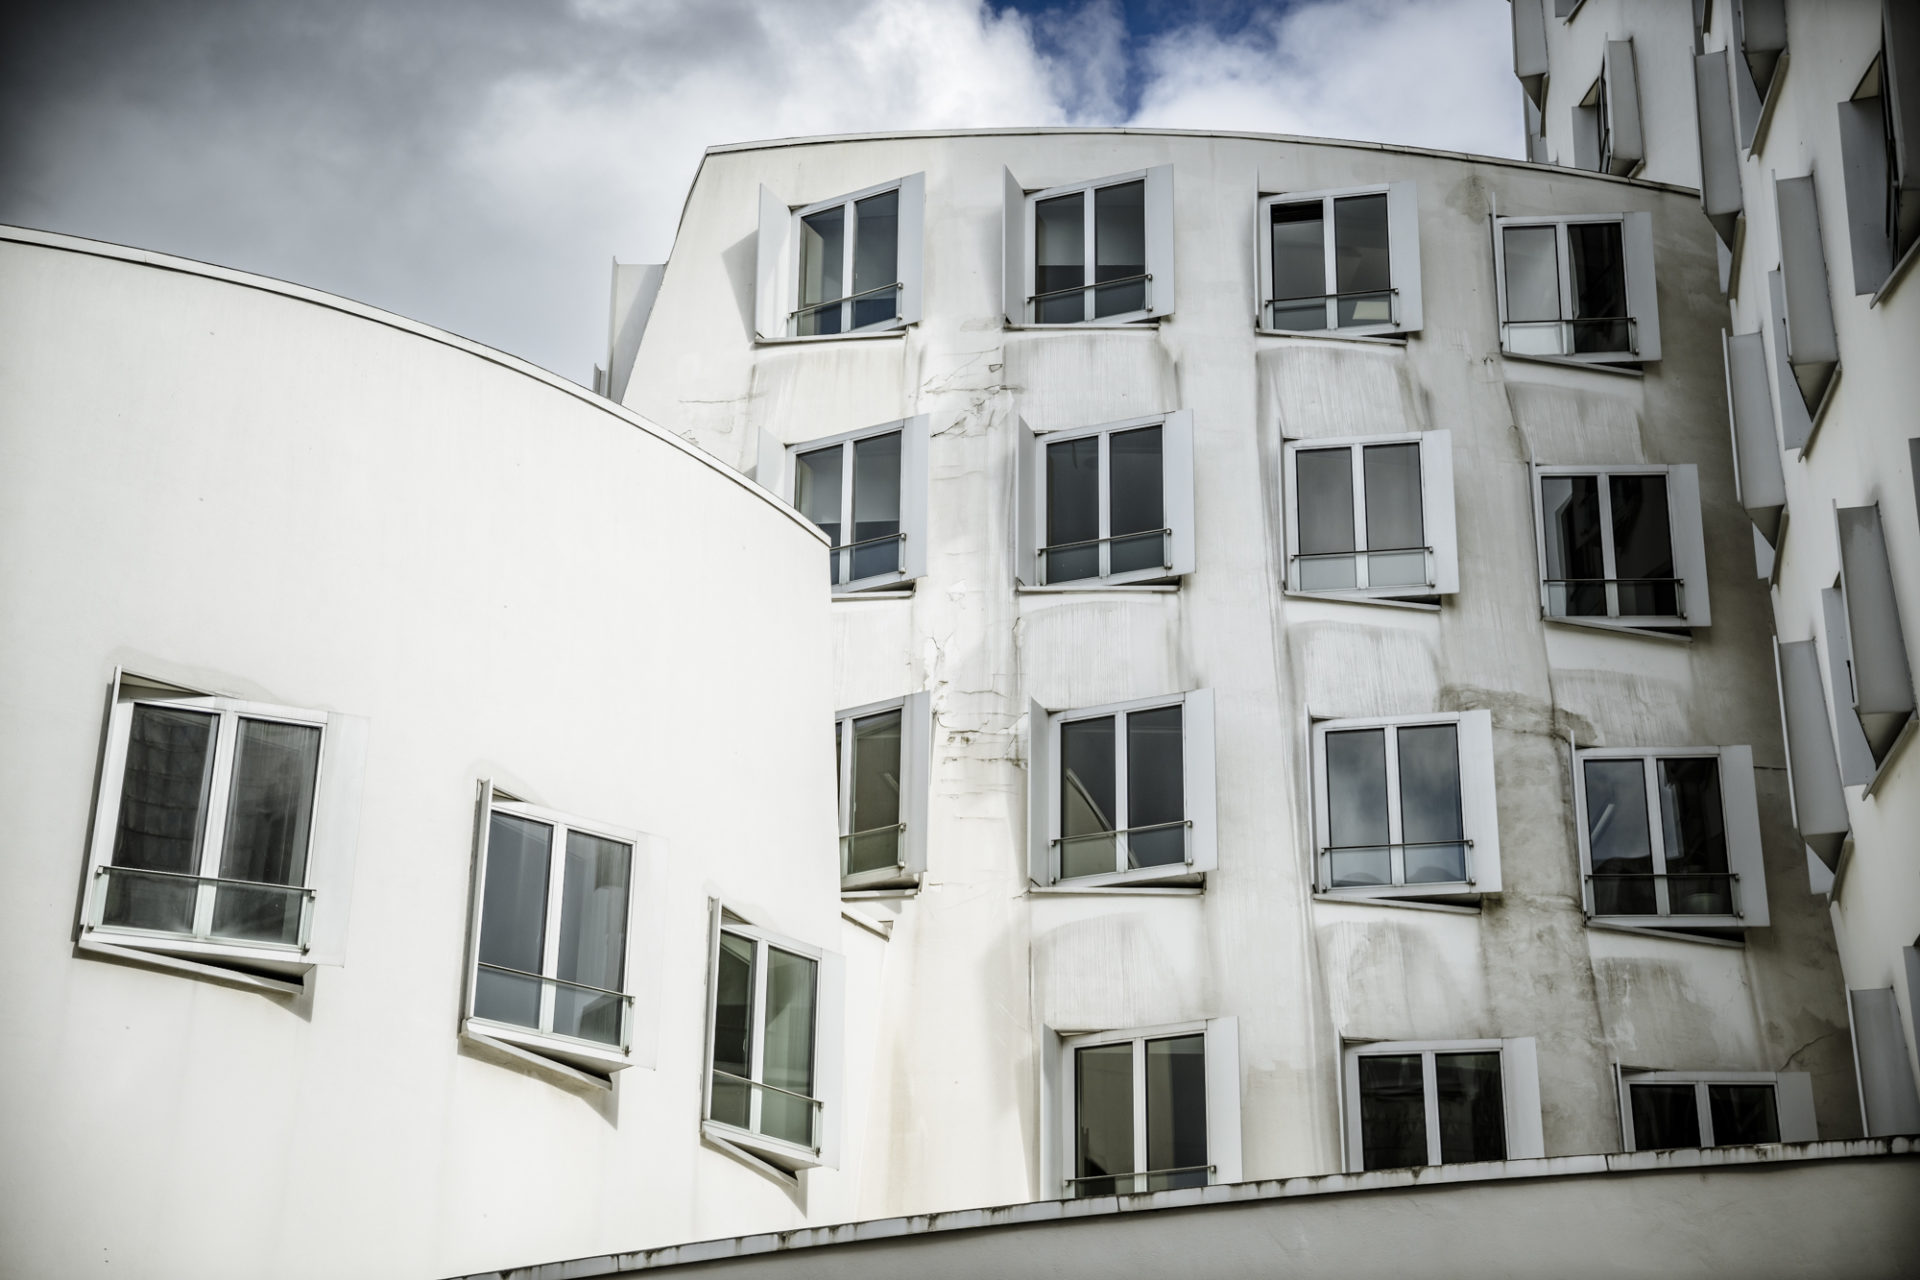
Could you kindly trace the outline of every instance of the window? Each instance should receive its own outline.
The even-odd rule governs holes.
[[[1696,468],[1690,466],[1628,467],[1606,470],[1535,466],[1543,612],[1550,618],[1632,628],[1699,627],[1711,622]]]
[[[1883,46],[1849,99],[1837,104],[1855,295],[1877,294],[1920,238],[1920,157],[1909,153],[1920,146],[1920,85],[1912,82],[1920,72],[1920,19],[1909,6],[1889,1],[1884,7]],[[1892,78],[1904,73],[1911,83],[1895,84]]]
[[[1544,102],[1549,62],[1545,15],[1545,0],[1511,0],[1510,17],[1512,26],[1514,70],[1527,98],[1538,104]]]
[[[756,334],[761,341],[886,333],[920,320],[925,174],[920,173],[857,192],[793,208],[762,185],[756,268]]]
[[[1115,585],[1172,579],[1194,571],[1192,418],[1189,410],[1169,414],[1042,434],[1020,428],[1016,506],[1016,580],[1024,586]]]
[[[484,1044],[559,1063],[596,1078],[651,1058],[635,1052],[642,1010],[637,1010],[635,949],[637,892],[651,868],[645,835],[518,802],[482,781],[470,976],[463,1034]]]
[[[1862,730],[1877,770],[1913,722],[1917,704],[1895,592],[1894,579],[1877,504],[1835,509],[1841,570],[1839,589],[1844,618],[1843,635],[1835,636],[1830,625],[1829,643],[1839,640],[1844,643],[1846,685],[1836,690],[1836,702],[1848,705]]]
[[[1637,212],[1618,215],[1495,219],[1496,267],[1503,351],[1510,355],[1556,358],[1592,363],[1656,361],[1661,357],[1650,214]]]
[[[840,713],[835,723],[840,827],[840,863],[843,889],[875,888],[912,882],[925,867],[931,722],[929,694],[922,692]]]
[[[1257,326],[1263,330],[1363,334],[1407,332],[1422,328],[1417,197],[1414,183],[1402,182],[1374,188],[1268,196],[1259,201],[1258,260],[1262,293]]]
[[[81,947],[252,984],[283,988],[319,963],[342,964],[366,721],[334,713],[282,707],[192,691],[115,671],[82,917]]]
[[[1809,1074],[1803,1073],[1637,1071],[1623,1070],[1620,1076],[1624,1143],[1629,1152],[1781,1142],[1817,1141]]]
[[[1003,280],[1006,320],[1016,326],[1098,322],[1116,324],[1157,318],[1172,313],[1175,298],[1172,241],[1172,165],[1029,192],[1006,170],[1003,234]]]
[[[1288,441],[1283,448],[1284,499],[1291,516],[1288,525],[1287,585],[1290,590],[1355,596],[1423,599],[1459,590],[1449,431],[1434,431],[1416,435]]]
[[[829,571],[834,593],[843,594],[900,586],[926,575],[929,417],[920,415],[828,438],[785,446],[769,433],[762,436],[762,456],[755,479],[788,500],[827,535],[831,543]]]
[[[1573,133],[1578,167],[1623,176],[1637,170],[1644,158],[1632,40],[1609,41],[1605,45],[1602,72],[1573,111]]]
[[[1346,1117],[1345,1141],[1347,1170],[1354,1172],[1448,1163],[1529,1158],[1543,1155],[1535,1045],[1533,1038],[1450,1042],[1379,1042],[1348,1045],[1343,1066]]]
[[[712,994],[703,1135],[710,1141],[777,1173],[790,1175],[802,1168],[837,1165],[839,1080],[844,982],[841,956],[754,927],[714,901],[710,963]]]
[[[1848,990],[1850,1027],[1863,1126],[1867,1137],[1909,1135],[1920,1131],[1920,1093],[1916,1089],[1894,986]]]
[[[1183,695],[1052,713],[1034,703],[1030,715],[1029,803],[1030,879],[1041,886],[1067,882],[1084,887],[1192,878],[1212,869],[1216,862],[1212,691],[1198,690]]]
[[[1776,217],[1780,243],[1780,265],[1786,359],[1806,406],[1818,405],[1835,373],[1840,359],[1813,176],[1775,179]]]
[[[1042,1182],[1065,1198],[1134,1194],[1239,1181],[1241,1175],[1237,1025],[1230,1017],[1155,1028],[1065,1036],[1050,1035],[1042,1113],[1057,1117],[1044,1173],[1061,1172]]]
[[[1776,86],[1785,71],[1788,42],[1784,0],[1730,0],[1731,27],[1728,46],[1739,54],[1734,74],[1734,99],[1742,148],[1753,148]]]
[[[1768,925],[1768,910],[1751,749],[1743,746],[1669,749],[1623,748],[1575,750],[1574,757],[1576,812],[1589,917],[1617,923],[1697,929],[1749,928]]]
[[[1323,892],[1356,897],[1447,897],[1500,892],[1501,873],[1490,712],[1482,710],[1422,717],[1321,721],[1314,725],[1316,883]]]

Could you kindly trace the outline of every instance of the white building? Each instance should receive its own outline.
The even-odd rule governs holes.
[[[1920,7],[1905,0],[1718,0],[1692,7],[1609,0],[1514,0],[1515,68],[1530,96],[1529,122],[1544,126],[1535,158],[1598,169],[1593,130],[1630,142],[1613,148],[1612,171],[1701,186],[1701,206],[1719,237],[1726,372],[1741,499],[1756,527],[1757,570],[1770,584],[1797,822],[1808,848],[1815,887],[1829,902],[1847,985],[1865,1132],[1877,1135],[1920,1131],[1915,999],[1920,999],[1919,761],[1907,745],[1914,727],[1914,663],[1920,652],[1920,420],[1920,292],[1908,283],[1920,233]]]

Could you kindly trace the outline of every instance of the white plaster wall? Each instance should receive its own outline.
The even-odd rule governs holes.
[[[0,239],[0,602],[0,801],[8,815],[0,930],[7,1030],[0,1048],[0,1273],[19,1276],[419,1276],[853,1216],[860,1149],[794,1196],[698,1140],[706,998],[707,895],[720,892],[757,921],[829,948],[844,945],[835,877],[829,638],[821,539],[790,512],[655,429],[515,360],[337,299],[89,243],[13,232]],[[252,697],[368,717],[370,730],[347,960],[289,999],[76,954],[74,932],[109,680],[115,665]],[[661,991],[659,1068],[623,1071],[612,1094],[581,1091],[461,1049],[458,1038],[477,778],[489,776],[527,800],[661,835],[659,969],[637,975]],[[855,1042],[870,1036],[880,940],[848,928]]]

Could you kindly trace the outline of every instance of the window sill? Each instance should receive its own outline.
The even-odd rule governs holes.
[[[1350,334],[1327,330],[1317,331],[1286,331],[1255,327],[1255,335],[1261,338],[1296,338],[1395,347],[1406,347],[1409,338],[1403,334],[1388,332],[1368,334]]]
[[[1807,437],[1798,448],[1802,461],[1807,460],[1835,398],[1843,372],[1843,366],[1837,363],[1829,375],[1818,403],[1812,409],[1809,415],[1809,429]]]
[[[1099,896],[1104,895],[1143,896],[1196,897],[1204,895],[1205,885],[1171,884],[1157,882],[1114,883],[1081,885],[1065,883],[1046,885],[1028,884],[1027,893],[1037,896]]]
[[[1586,361],[1565,357],[1524,354],[1502,350],[1503,359],[1596,371],[1618,376],[1644,378],[1645,372],[1637,364],[1624,361]]]
[[[1440,612],[1443,606],[1439,601],[1418,598],[1405,599],[1394,596],[1377,596],[1338,591],[1312,591],[1289,587],[1283,589],[1283,594],[1289,597],[1343,604],[1374,605],[1432,613]]]
[[[701,1129],[703,1139],[737,1157],[746,1159],[749,1163],[770,1170],[783,1179],[794,1179],[801,1170],[822,1166],[818,1151],[760,1135],[711,1119],[703,1119]]]
[[[1382,893],[1343,892],[1323,889],[1312,894],[1315,901],[1355,905],[1393,907],[1475,916],[1482,914],[1479,900],[1481,895],[1476,892],[1465,893],[1457,896],[1474,898],[1474,902],[1434,901],[1428,899]]]
[[[1543,622],[1554,625],[1613,634],[1628,637],[1687,645],[1692,644],[1692,636],[1689,629],[1686,634],[1679,634],[1646,626],[1619,623],[1595,619],[1560,617],[1542,614]],[[1678,625],[1677,629],[1686,629],[1683,621],[1675,620]]]
[[[1920,237],[1916,237],[1915,243],[1909,247],[1886,278],[1872,296],[1869,302],[1869,309],[1877,307],[1889,296],[1911,268],[1916,259],[1920,259]]]
[[[1071,331],[1147,332],[1158,328],[1164,316],[1146,316],[1134,320],[1126,321],[1103,320],[1068,323],[1042,323],[1004,324],[1004,329],[1011,331],[1057,332]]]
[[[841,885],[841,895],[843,899],[862,893],[877,892],[896,896],[904,892],[917,890],[918,877],[916,873],[902,866],[879,871],[868,872],[856,877],[843,877]]]
[[[300,995],[306,990],[304,976],[313,966],[304,965],[298,975],[280,976],[238,968],[228,968],[216,962],[223,954],[196,953],[192,959],[185,953],[120,939],[115,935],[88,930],[76,942],[76,950],[90,955],[183,973],[233,986],[281,995]]]
[[[570,1076],[579,1076],[606,1088],[611,1075],[634,1065],[630,1053],[567,1037],[547,1035],[527,1029],[472,1017],[463,1021],[462,1038],[509,1052],[515,1056],[535,1059],[539,1065],[557,1067]]]
[[[889,600],[912,599],[916,593],[915,583],[910,581],[904,585],[898,585],[854,590],[834,589],[831,596],[833,602],[855,602],[865,600]]]
[[[1588,928],[1681,942],[1728,948],[1745,948],[1744,938],[1729,938],[1709,935],[1691,931],[1700,928],[1714,928],[1743,930],[1748,927],[1730,918],[1702,917],[1696,922],[1686,927],[1669,924],[1659,925],[1637,922],[1640,918],[1615,919],[1589,916],[1587,922]],[[1724,919],[1732,923],[1720,923]]]
[[[843,901],[870,899],[891,899],[917,897],[921,891],[921,887],[917,880],[913,883],[894,886],[871,888],[842,889],[840,896]]]
[[[217,968],[234,967],[298,983],[315,966],[307,951],[296,947],[248,945],[244,943],[211,941],[162,933],[115,929],[90,926],[83,930],[82,940],[93,940],[116,949],[165,955],[188,961],[198,961]]]
[[[1125,583],[1117,584],[1094,581],[1083,583],[1070,583],[1055,585],[1015,585],[1015,595],[1114,594],[1139,594],[1176,593],[1180,588],[1180,583]]]
[[[766,337],[755,334],[753,345],[760,346],[801,345],[848,341],[864,341],[905,337],[910,324],[900,324],[884,329],[861,330],[848,333],[783,337]]]

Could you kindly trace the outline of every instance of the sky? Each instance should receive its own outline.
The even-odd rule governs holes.
[[[1522,124],[1504,0],[1024,0],[1016,5],[982,0],[31,0],[0,45],[0,221],[127,244],[286,279],[377,305],[486,343],[584,383],[604,356],[610,263],[663,261],[703,149],[719,143],[808,134],[1013,125],[1126,125],[1294,133],[1519,156]]]

